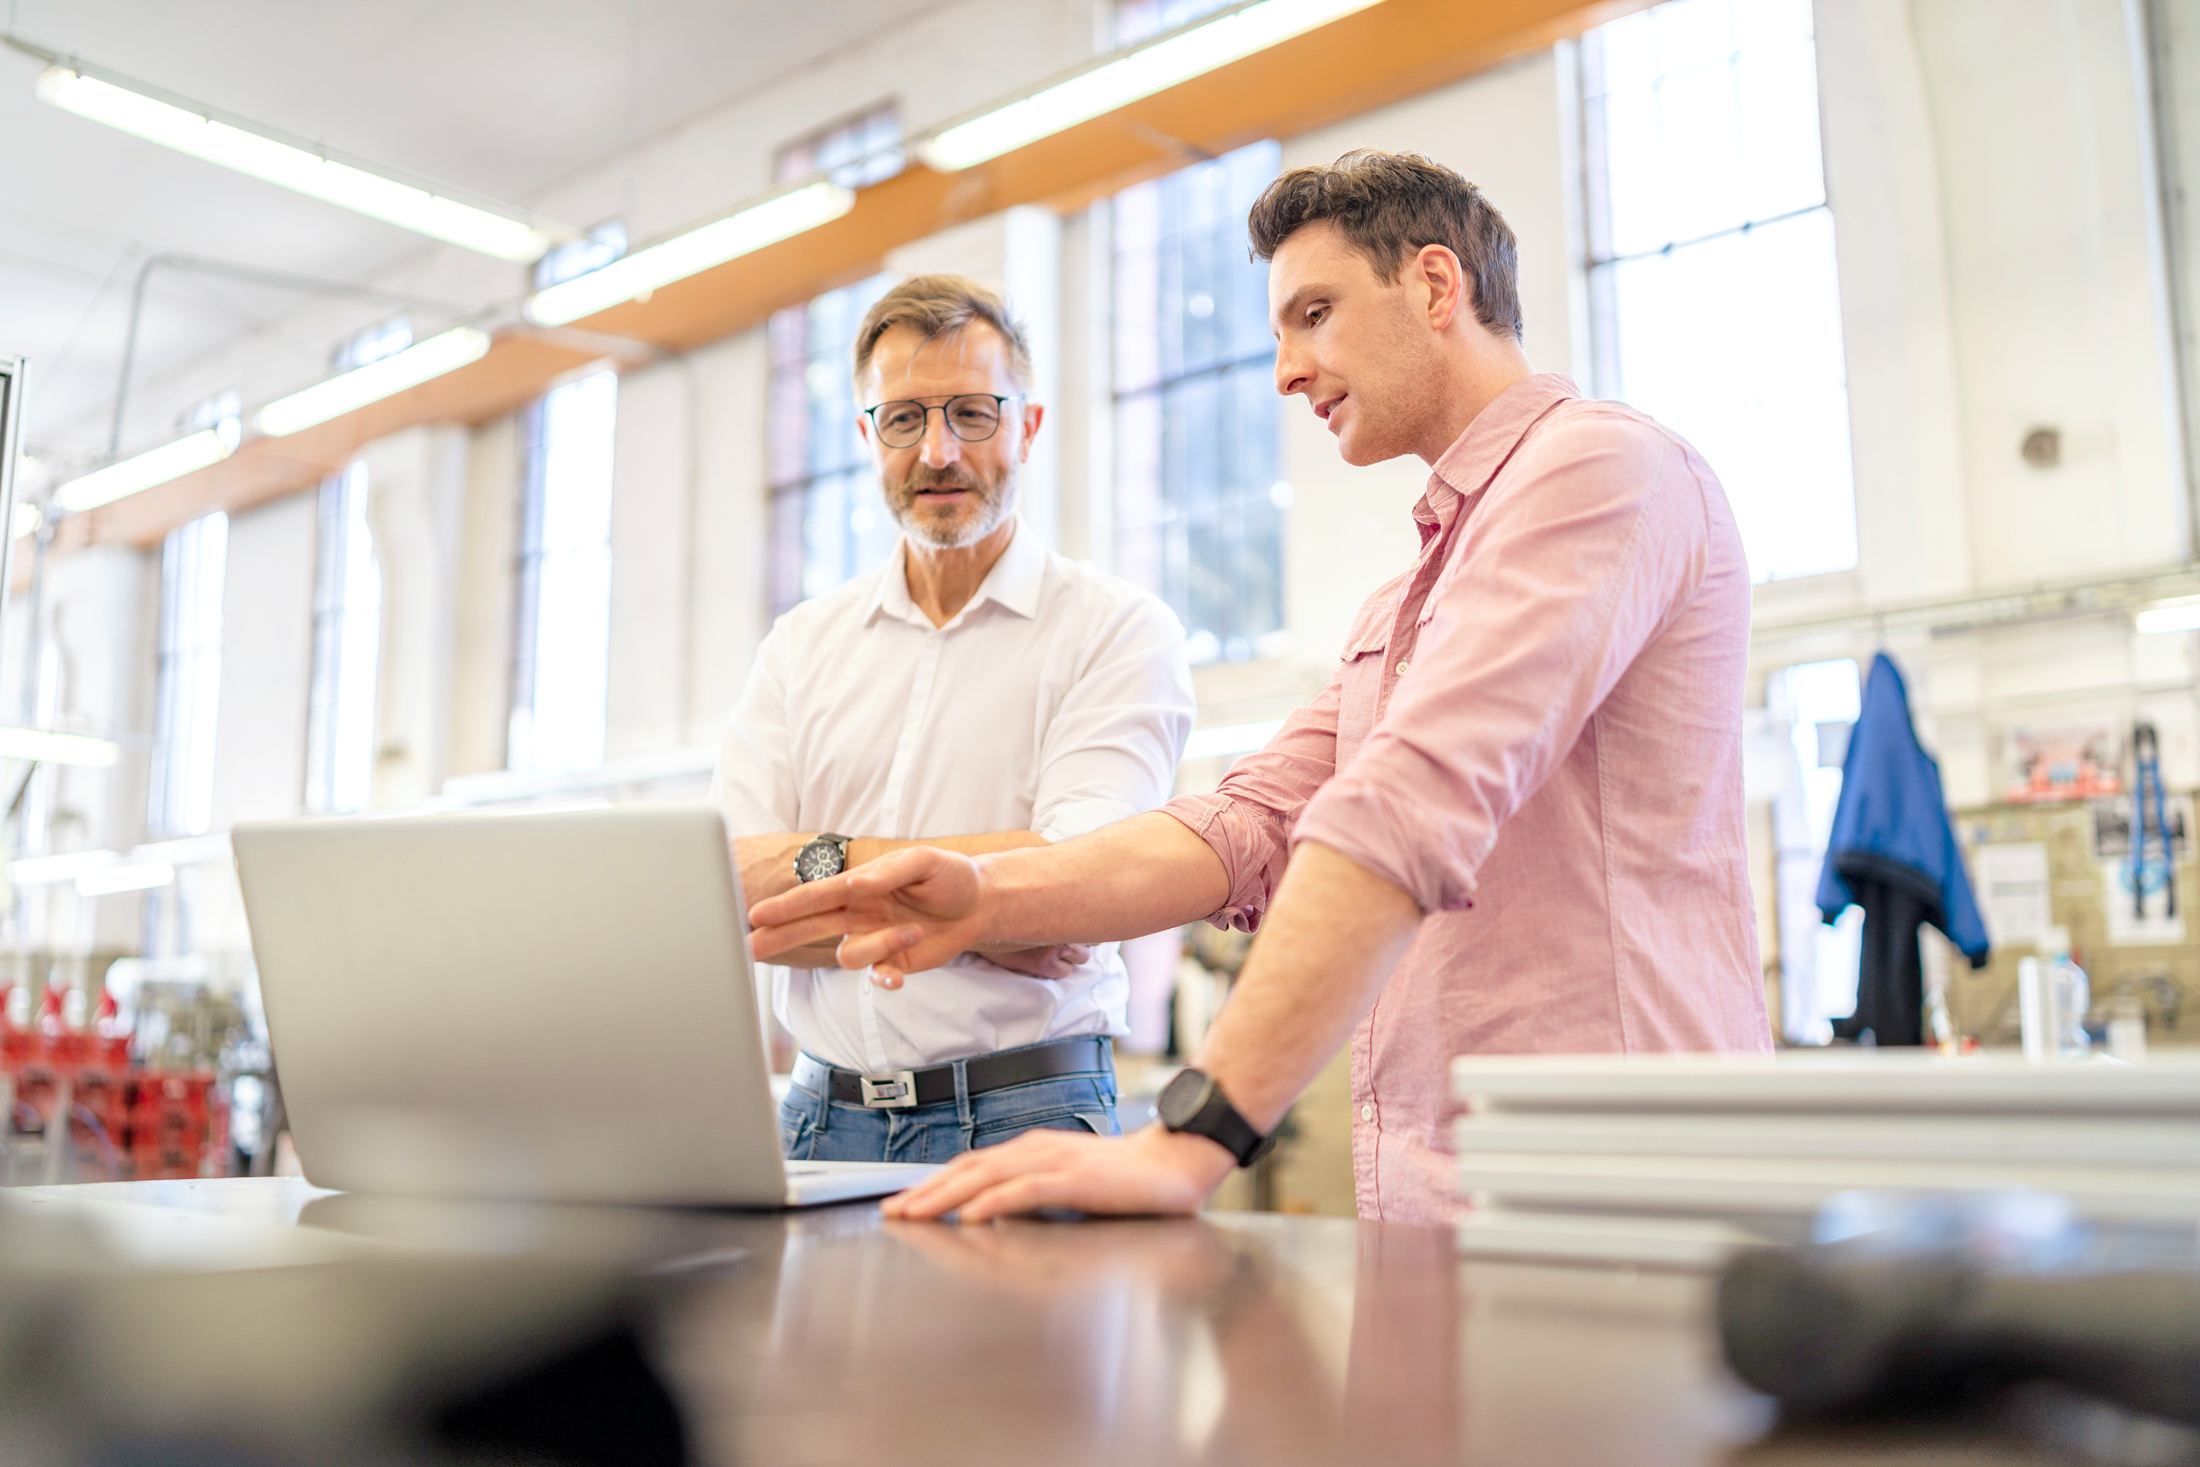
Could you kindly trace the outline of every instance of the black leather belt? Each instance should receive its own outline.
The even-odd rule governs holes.
[[[872,1075],[828,1066],[804,1052],[797,1055],[793,1075],[794,1083],[812,1093],[828,1093],[831,1099],[872,1108],[908,1108],[954,1101],[956,1092],[953,1063]],[[1112,1046],[1105,1037],[1087,1036],[978,1056],[965,1060],[968,1093],[974,1096],[1029,1082],[1071,1074],[1112,1071]]]

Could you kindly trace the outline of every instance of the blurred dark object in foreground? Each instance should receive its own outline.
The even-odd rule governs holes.
[[[227,1232],[172,1241],[117,1226],[113,1210],[0,1206],[0,1412],[8,1421],[8,1463],[191,1463],[195,1467],[343,1467],[355,1463],[683,1464],[687,1456],[681,1416],[646,1355],[636,1288],[617,1270],[554,1260],[447,1255],[316,1238],[285,1229],[240,1245],[227,1257]]]
[[[1739,1377],[1802,1417],[1964,1409],[1999,1388],[2043,1381],[2146,1414],[2200,1423],[2200,1273],[2164,1267],[2133,1267],[2049,1197],[2023,1192],[1964,1197],[1852,1197],[1835,1200],[1811,1245],[1741,1254],[1729,1264],[1719,1284],[1718,1313],[1726,1359]]]

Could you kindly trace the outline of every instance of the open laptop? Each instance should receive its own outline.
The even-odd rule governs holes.
[[[313,1184],[346,1191],[534,1201],[783,1207],[879,1196],[915,1184],[932,1166],[782,1161],[746,944],[744,911],[720,815],[705,805],[634,805],[592,811],[318,820],[238,825],[232,838],[286,1109],[302,1168]]]

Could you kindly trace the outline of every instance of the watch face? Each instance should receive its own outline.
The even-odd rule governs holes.
[[[835,842],[817,839],[806,844],[797,855],[795,869],[798,880],[805,883],[838,874],[844,869],[845,859],[843,849]]]
[[[1156,1114],[1167,1129],[1179,1130],[1193,1121],[1205,1106],[1212,1083],[1209,1077],[1199,1070],[1187,1068],[1174,1077],[1156,1099]]]

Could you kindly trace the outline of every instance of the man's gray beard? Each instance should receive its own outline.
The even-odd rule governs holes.
[[[889,496],[889,508],[903,532],[912,541],[934,550],[955,550],[971,548],[997,530],[1011,516],[1018,495],[1016,479],[1012,476],[1001,481],[999,498],[988,498],[977,515],[943,538],[935,526],[917,513],[917,502],[912,498],[904,509],[904,501],[898,496]]]

